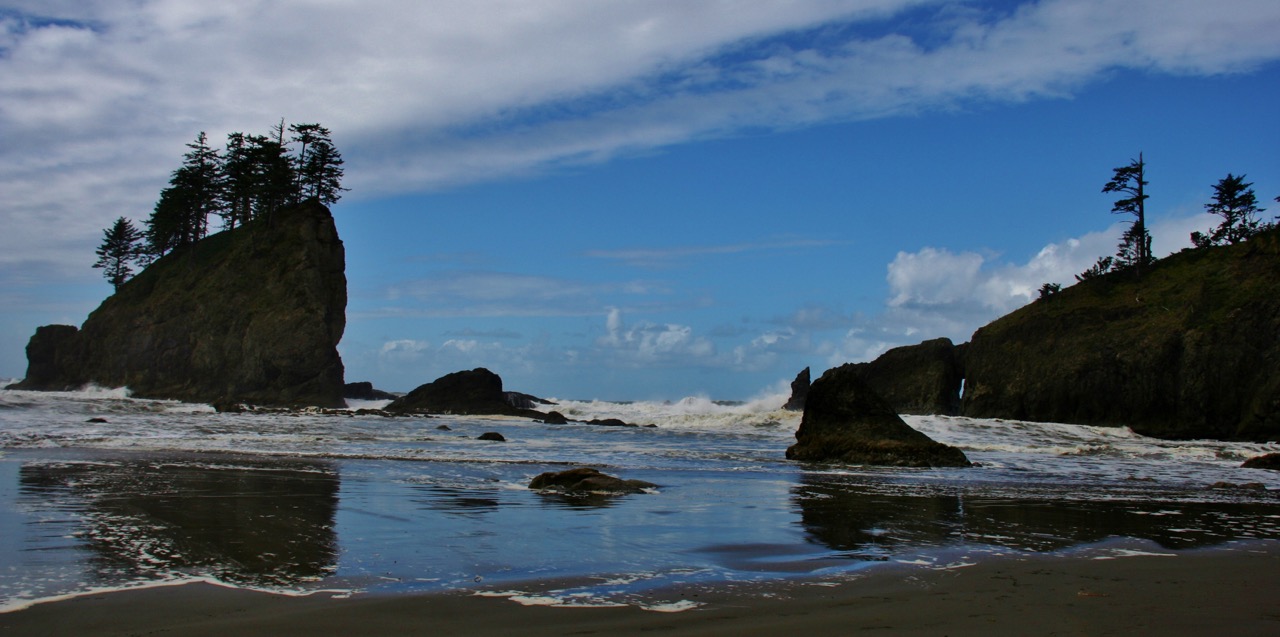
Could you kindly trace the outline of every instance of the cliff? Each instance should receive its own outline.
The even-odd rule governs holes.
[[[124,285],[91,314],[79,330],[70,326],[41,326],[27,348],[29,363],[27,377],[15,388],[43,390],[69,390],[89,383],[112,387],[127,385],[135,396],[212,403],[237,402],[277,406],[342,406],[343,367],[336,348],[345,328],[346,286],[344,249],[328,209],[314,201],[276,212],[270,225],[261,219],[232,231],[215,234],[194,245],[161,258]]]
[[[1158,262],[1139,279],[1123,271],[1072,286],[997,320],[977,331],[963,356],[965,387],[962,409],[965,416],[1127,426],[1140,434],[1170,438],[1280,440],[1280,230],[1271,230],[1242,244],[1180,253]]]
[[[871,389],[881,396],[900,414],[929,414],[958,415],[960,411],[960,389],[964,374],[960,361],[958,350],[949,339],[941,338],[914,345],[890,349],[872,362],[854,364],[853,368],[860,373]]]

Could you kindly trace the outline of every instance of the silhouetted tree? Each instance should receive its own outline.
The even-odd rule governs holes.
[[[1045,299],[1061,291],[1061,285],[1057,283],[1044,283],[1039,290],[1039,299]]]
[[[1149,197],[1145,193],[1145,187],[1149,184],[1145,179],[1145,164],[1141,152],[1139,158],[1124,166],[1113,169],[1113,177],[1102,189],[1102,193],[1121,193],[1123,197],[1115,201],[1112,210],[1113,214],[1131,214],[1136,218],[1122,237],[1114,266],[1120,268],[1132,268],[1140,275],[1143,268],[1154,261],[1151,252],[1151,238],[1145,223],[1145,200]]]
[[[223,229],[233,229],[238,225],[242,225],[252,219],[255,197],[258,186],[258,169],[247,136],[240,132],[229,133],[222,161],[222,169],[219,208],[219,215],[223,218]]]
[[[1114,261],[1113,257],[1107,256],[1098,259],[1092,267],[1079,274],[1075,275],[1077,282],[1082,282],[1102,276],[1111,270]]]
[[[1252,184],[1243,182],[1245,175],[1235,176],[1230,173],[1214,186],[1214,199],[1204,206],[1208,212],[1222,217],[1222,222],[1207,234],[1196,232],[1191,233],[1191,238],[1194,245],[1199,248],[1225,244],[1235,244],[1245,241],[1265,226],[1255,217],[1265,209],[1258,208],[1256,195],[1251,188]]]
[[[318,124],[299,124],[289,126],[293,134],[292,141],[299,145],[296,166],[299,197],[304,198],[315,198],[325,205],[336,203],[345,189],[341,187],[342,169],[343,160],[330,139],[330,130]]]
[[[169,187],[162,191],[160,198],[147,222],[147,237],[152,254],[157,257],[182,246],[192,244],[204,237],[207,232],[208,215],[218,210],[221,184],[221,162],[216,150],[208,147],[206,134],[201,131],[195,142],[188,144],[189,151],[184,156],[184,163],[172,174]]]
[[[104,269],[104,275],[116,290],[133,275],[132,265],[145,259],[145,250],[142,233],[134,227],[131,221],[122,216],[118,218],[112,226],[104,231],[104,242],[95,250],[99,260],[92,267]]]

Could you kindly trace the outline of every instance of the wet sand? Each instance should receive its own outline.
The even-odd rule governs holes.
[[[1136,556],[1102,560],[1085,557],[993,558],[972,566],[945,570],[900,565],[871,570],[859,579],[833,586],[788,582],[711,589],[662,591],[661,599],[685,599],[703,604],[691,610],[669,614],[636,608],[565,608],[524,606],[507,599],[459,593],[334,599],[323,594],[298,599],[199,584],[97,595],[50,603],[0,615],[0,633],[10,637],[59,634],[271,637],[329,635],[612,635],[659,631],[665,635],[1092,635],[1280,635],[1280,547],[1266,543],[1247,547],[1179,553],[1174,556]]]

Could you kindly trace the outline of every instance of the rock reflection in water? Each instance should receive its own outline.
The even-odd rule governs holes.
[[[175,574],[211,577],[237,585],[286,586],[323,577],[336,569],[337,543],[333,527],[339,492],[339,475],[328,465],[309,462],[189,456],[160,459],[123,456],[80,461],[27,463],[20,470],[21,497],[32,503],[47,502],[68,510],[78,510],[83,521],[76,534],[94,554],[94,569],[105,582],[131,577]]]
[[[802,524],[810,540],[856,559],[883,560],[896,551],[966,545],[987,545],[1029,551],[1051,551],[1119,537],[1149,540],[1169,549],[1190,549],[1247,539],[1280,539],[1280,502],[1273,497],[1251,502],[1177,499],[1174,493],[1167,498],[1144,497],[1136,492],[1083,500],[1078,492],[1074,496],[1002,494],[994,490],[953,490],[944,494],[930,486],[886,484],[865,478],[806,475],[793,491],[793,499],[799,510]]]

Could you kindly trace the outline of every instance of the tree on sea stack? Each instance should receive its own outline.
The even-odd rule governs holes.
[[[1151,238],[1145,223],[1145,200],[1150,197],[1145,194],[1145,186],[1149,183],[1145,179],[1145,163],[1141,152],[1137,160],[1133,160],[1127,165],[1113,169],[1113,177],[1102,189],[1102,193],[1120,193],[1123,197],[1115,201],[1111,213],[1116,214],[1129,214],[1135,217],[1130,227],[1122,236],[1115,265],[1119,269],[1133,268],[1136,274],[1141,275],[1143,269],[1154,261],[1151,252]]]
[[[92,267],[104,269],[104,275],[116,290],[133,275],[131,265],[146,257],[142,233],[134,227],[131,221],[122,216],[118,218],[112,226],[104,231],[104,241],[96,251],[99,260]]]
[[[796,433],[797,443],[786,450],[786,457],[791,460],[908,467],[966,467],[972,465],[961,450],[935,441],[907,425],[889,404],[866,384],[856,365],[848,364],[828,371],[812,384],[806,399],[801,425]]]

